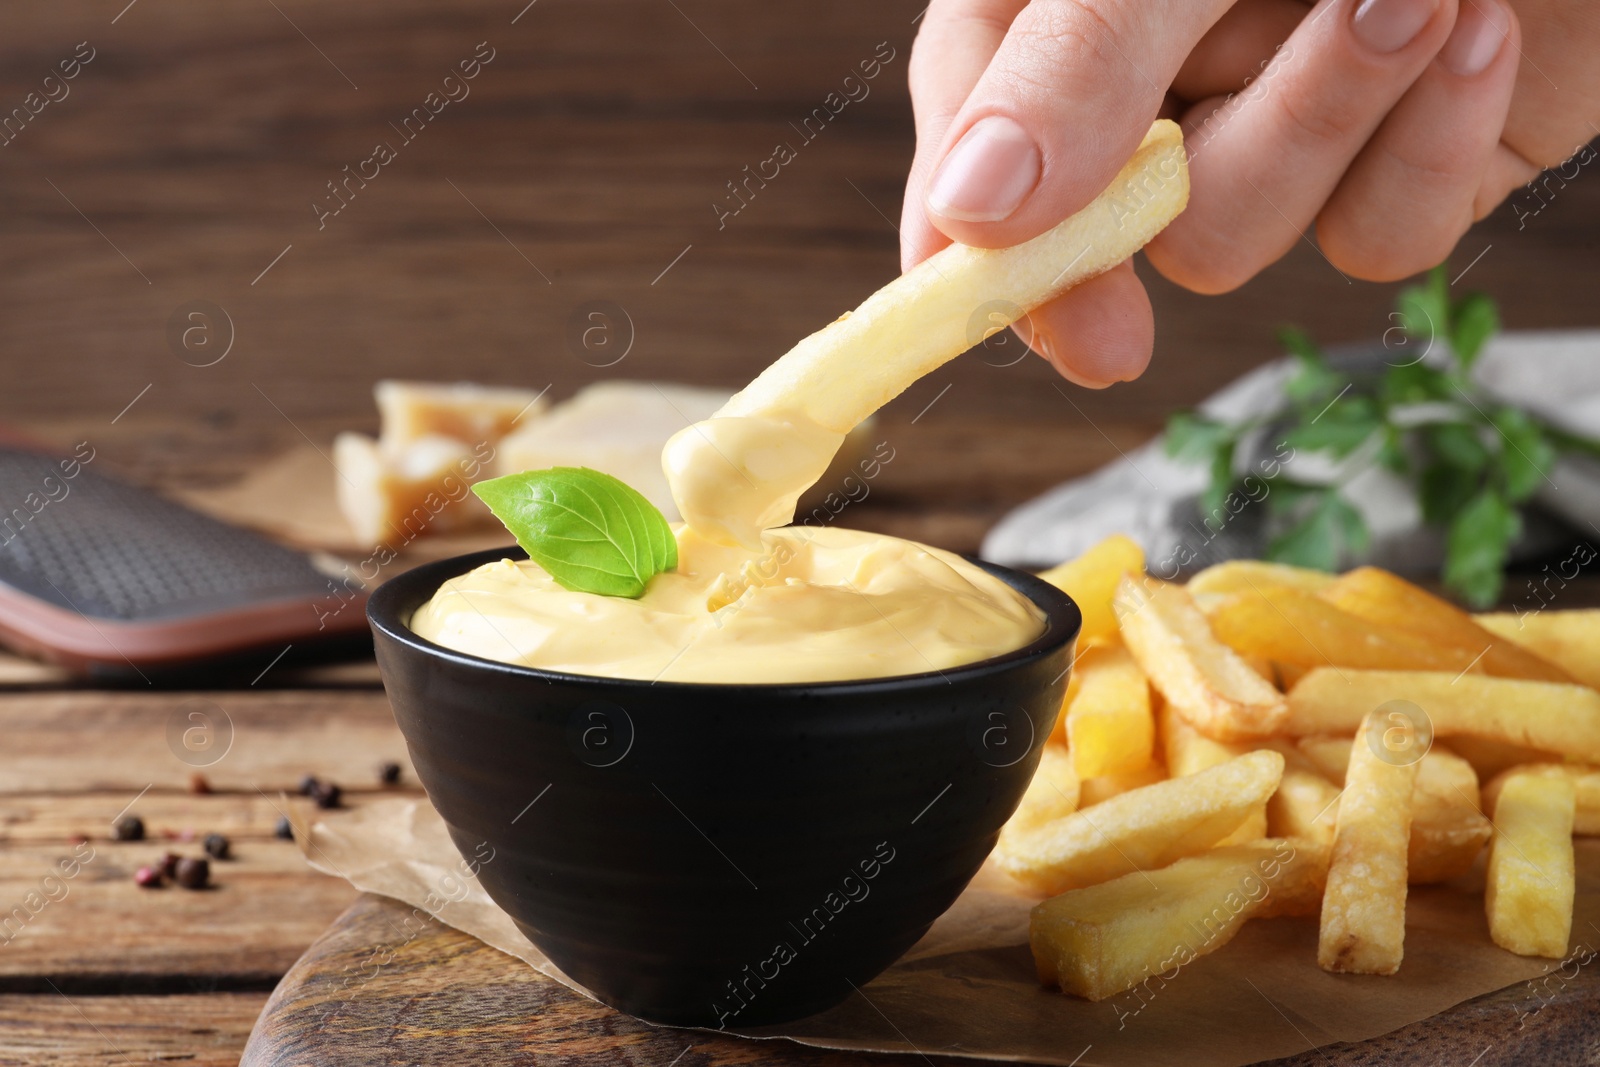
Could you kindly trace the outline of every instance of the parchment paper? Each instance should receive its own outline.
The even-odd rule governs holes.
[[[1495,947],[1488,937],[1481,893],[1481,870],[1452,885],[1411,888],[1404,962],[1398,977],[1330,976],[1316,966],[1317,923],[1313,918],[1250,921],[1234,941],[1185,967],[1169,982],[1093,1004],[1039,987],[1027,945],[1028,912],[1034,900],[998,872],[987,869],[908,954],[846,1003],[825,1013],[787,1025],[735,1032],[751,1037],[781,1037],[826,1048],[1025,1060],[1082,1067],[1233,1067],[1305,1052],[1332,1042],[1364,1040],[1424,1019],[1472,997],[1544,975],[1560,963],[1519,957]],[[400,899],[516,958],[583,994],[589,993],[555,969],[465,872],[440,818],[425,800],[387,800],[327,817],[296,837],[312,866],[368,891]],[[1600,947],[1600,842],[1577,840],[1577,896],[1568,972]],[[1528,1012],[1541,1003],[1530,987]]]

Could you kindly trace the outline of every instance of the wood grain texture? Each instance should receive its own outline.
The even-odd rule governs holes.
[[[90,791],[118,794],[129,800],[140,791],[187,793],[191,775],[199,770],[215,789],[251,795],[293,791],[307,773],[327,778],[352,791],[378,788],[376,766],[387,759],[402,763],[404,780],[415,782],[403,742],[382,691],[242,691],[221,692],[80,691],[0,694],[0,727],[7,740],[6,758],[0,762],[0,794],[80,794]],[[182,732],[196,723],[189,716],[196,712],[210,716],[219,739],[231,722],[232,742],[225,755],[204,767],[180,758]]]
[[[103,1067],[110,1064],[170,1062],[190,1067],[233,1067],[267,994],[252,992],[171,995],[75,996],[49,992],[29,995],[0,995],[0,1064],[4,1067]]]
[[[830,1067],[895,1063],[887,1056],[829,1051],[782,1041],[753,1042],[701,1031],[653,1027],[590,1001],[477,940],[434,922],[417,937],[398,938],[393,931],[412,909],[388,898],[363,894],[288,973],[261,1014],[241,1067],[364,1067],[391,1063],[393,1038],[405,1035],[405,1056],[412,1061],[440,1065],[560,1063],[578,1065],[617,1063],[723,1065],[762,1063]],[[1387,1063],[1509,1065],[1514,1064],[1590,1064],[1600,1033],[1600,974],[1592,968],[1571,967],[1572,977],[1515,986],[1472,1000],[1432,1019],[1369,1041],[1329,1045],[1272,1063],[1274,1067],[1357,1067]],[[934,1056],[928,1061],[951,1064],[963,1061]]]

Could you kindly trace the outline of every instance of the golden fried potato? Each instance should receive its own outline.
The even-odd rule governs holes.
[[[1321,571],[1272,562],[1240,559],[1227,561],[1204,569],[1193,576],[1186,585],[1193,595],[1225,594],[1277,587],[1287,587],[1315,593],[1333,582],[1335,576]]]
[[[1507,779],[1515,774],[1525,774],[1564,777],[1573,783],[1575,797],[1574,834],[1580,836],[1600,836],[1600,767],[1584,764],[1569,764],[1542,762],[1517,766],[1497,776],[1484,788],[1482,801],[1484,810],[1493,811],[1497,798]]]
[[[1018,807],[1002,831],[1002,835],[1045,824],[1070,814],[1078,808],[1080,793],[1080,783],[1069,754],[1062,746],[1046,743],[1041,753],[1040,763]]]
[[[1578,760],[1600,763],[1600,692],[1577,685],[1422,671],[1370,671],[1345,668],[1319,668],[1306,675],[1289,695],[1290,712],[1283,731],[1291,736],[1352,732],[1366,713],[1394,701],[1406,701],[1424,710],[1436,737],[1468,735],[1560,753]]]
[[[1257,742],[1226,742],[1216,741],[1200,733],[1163,700],[1157,708],[1158,731],[1168,772],[1174,778],[1193,775],[1263,747]],[[1264,838],[1267,833],[1267,813],[1265,805],[1255,811],[1232,833],[1219,843],[1227,845],[1239,844]]]
[[[1125,643],[1151,682],[1179,714],[1207,736],[1227,742],[1269,736],[1278,731],[1288,714],[1284,696],[1250,667],[1236,652],[1219,641],[1191,596],[1181,587],[1150,579],[1138,581],[1125,577],[1119,586],[1115,606]]]
[[[1413,815],[1409,839],[1407,868],[1409,884],[1430,884],[1455,878],[1469,870],[1493,832],[1489,820],[1481,813],[1478,778],[1470,763],[1440,744],[1435,744],[1420,758],[1413,799]],[[1342,788],[1353,742],[1348,738],[1313,737],[1300,739],[1299,745],[1325,776]]]
[[[1133,872],[1095,886],[1072,890],[1035,906],[1030,919],[1030,942],[1041,982],[1091,1000],[1102,1000],[1142,983],[1168,981],[1179,967],[1226,944],[1249,917],[1302,913],[1316,904],[1326,872],[1326,852],[1300,841],[1270,840],[1208,851],[1150,872]]]
[[[1594,688],[1600,688],[1600,609],[1548,610],[1518,614],[1511,613],[1478,615],[1475,620],[1487,630],[1526,649],[1569,673],[1576,681]]]
[[[1039,577],[1067,593],[1079,607],[1084,622],[1079,637],[1080,645],[1116,640],[1118,629],[1112,603],[1117,586],[1125,575],[1144,573],[1145,557],[1141,547],[1125,535],[1113,535],[1096,544],[1078,557],[1041,573]]]
[[[1299,667],[1331,666],[1374,669],[1419,669],[1461,671],[1474,669],[1478,653],[1434,644],[1393,625],[1373,622],[1340,609],[1317,594],[1282,586],[1234,593],[1207,603],[1205,611],[1218,638],[1236,651]]]
[[[1450,738],[1450,747],[1473,767],[1480,781],[1486,782],[1517,766],[1540,763],[1561,763],[1563,758],[1556,753],[1485,737],[1457,734]]]
[[[1363,719],[1352,748],[1339,808],[1320,920],[1318,963],[1324,970],[1343,973],[1394,974],[1403,958],[1408,841],[1412,817],[1412,794],[1418,771],[1418,761],[1392,763],[1380,737],[1389,724],[1379,712],[1371,712]]]
[[[1575,857],[1571,838],[1575,803],[1574,782],[1563,775],[1513,774],[1500,783],[1493,811],[1496,835],[1489,854],[1485,903],[1491,937],[1499,946],[1517,954],[1561,959],[1567,953],[1575,894]]]
[[[1318,593],[1321,598],[1379,628],[1402,630],[1438,649],[1448,648],[1474,662],[1486,673],[1495,676],[1568,683],[1574,680],[1566,671],[1530,651],[1487,630],[1461,609],[1389,572],[1375,567],[1360,567],[1341,576]],[[1450,669],[1444,665],[1434,668],[1420,661],[1407,664],[1360,663],[1350,666],[1401,667],[1412,669]]]
[[[1331,845],[1335,830],[1340,789],[1321,775],[1311,771],[1291,766],[1286,769],[1278,789],[1268,801],[1265,809],[1267,832],[1271,837],[1294,837]]]
[[[1148,681],[1127,649],[1120,644],[1105,644],[1084,650],[1074,670],[1079,681],[1074,697],[1064,708],[1065,733],[1076,771],[1083,778],[1125,774],[1141,770],[1152,761],[1155,729]]]
[[[1281,754],[1261,750],[1186,778],[1167,780],[1124,793],[1048,824],[1015,834],[994,854],[1000,869],[1038,893],[1052,894],[1106,881],[1132,871],[1149,871],[1211,847],[1234,830],[1276,790],[1285,763]]]
[[[1168,775],[1165,767],[1159,761],[1153,760],[1140,770],[1122,774],[1106,775],[1082,780],[1080,792],[1080,808],[1088,808],[1125,792],[1168,779]]]

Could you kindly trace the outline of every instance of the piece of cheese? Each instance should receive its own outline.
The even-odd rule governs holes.
[[[382,544],[396,550],[423,534],[446,532],[483,524],[490,518],[487,508],[468,490],[471,483],[487,474],[487,447],[476,448],[452,437],[436,434],[413,440],[404,449],[389,451],[374,439],[358,433],[345,432],[334,438],[333,461],[337,471],[336,487],[340,508],[364,548]]]
[[[729,391],[641,381],[616,381],[590,385],[537,420],[525,423],[498,444],[494,473],[503,475],[558,466],[587,467],[612,475],[640,492],[674,522],[678,518],[661,465],[661,452],[667,440],[685,426],[710,417],[730,396]]]
[[[393,455],[422,439],[440,435],[461,441],[468,446],[491,445],[545,409],[544,392],[510,387],[486,386],[466,382],[448,383],[384,380],[374,386],[374,396],[380,415],[380,443],[385,452]]]

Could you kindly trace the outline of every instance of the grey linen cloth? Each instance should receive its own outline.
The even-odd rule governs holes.
[[[1260,475],[1274,471],[1286,449],[1268,425],[1244,441],[1237,473],[1257,473],[1254,492],[1239,495],[1236,508],[1208,524],[1196,504],[1210,477],[1206,465],[1168,458],[1161,436],[1090,474],[1059,486],[1010,512],[986,535],[982,556],[1006,565],[1040,568],[1072,558],[1110,534],[1124,533],[1144,547],[1152,574],[1176,578],[1223,559],[1260,556],[1268,543]],[[1474,379],[1490,397],[1522,408],[1569,432],[1600,438],[1600,330],[1596,331],[1504,332],[1490,341],[1474,369]],[[1423,524],[1414,488],[1407,480],[1375,465],[1345,481],[1344,496],[1362,513],[1373,537],[1361,561],[1411,573],[1436,571],[1443,557],[1443,535]],[[1534,497],[1523,534],[1513,549],[1513,559],[1534,558],[1572,543],[1574,534],[1600,542],[1600,461],[1564,453]],[[1286,356],[1248,373],[1198,405],[1202,413],[1231,423],[1279,409],[1295,362]],[[1294,453],[1280,465],[1292,478],[1314,484],[1343,479],[1363,459],[1361,451],[1339,463],[1319,453]],[[1379,345],[1329,350],[1331,363],[1356,376],[1378,372],[1398,354]]]

